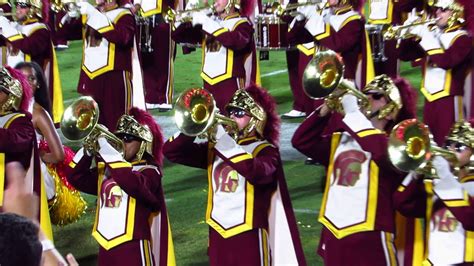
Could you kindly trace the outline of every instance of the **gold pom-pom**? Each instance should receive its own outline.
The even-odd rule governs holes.
[[[56,193],[54,199],[51,200],[49,205],[51,221],[53,224],[63,226],[74,222],[78,220],[85,212],[87,208],[87,204],[80,194],[80,192],[72,188],[68,188],[61,179],[58,175],[54,168],[48,165],[48,172],[54,177],[55,185],[55,191]]]

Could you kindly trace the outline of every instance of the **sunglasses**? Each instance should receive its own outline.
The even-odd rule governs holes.
[[[18,8],[29,8],[30,6],[30,5],[26,3],[22,3],[18,2],[14,5]]]
[[[125,135],[127,134],[120,136],[120,139],[125,143],[129,143],[133,141],[140,141],[140,139],[136,137],[131,135]]]
[[[379,100],[383,98],[384,96],[384,94],[378,93],[370,93],[366,94],[369,95],[373,98],[371,99],[378,100]]]
[[[455,152],[460,153],[464,151],[469,148],[469,147],[463,144],[458,142],[448,141],[446,144],[447,147],[453,147]]]
[[[232,109],[230,110],[229,111],[229,116],[233,116],[237,118],[241,118],[245,116],[246,115],[247,115],[246,111],[241,109]]]

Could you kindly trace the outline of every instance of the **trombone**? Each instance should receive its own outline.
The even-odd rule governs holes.
[[[98,124],[99,112],[98,104],[90,96],[82,96],[76,100],[69,106],[64,111],[60,124],[60,129],[66,139],[73,141],[82,141],[84,148],[94,154],[97,154],[99,149],[98,140],[99,137],[105,137],[108,142],[118,151],[123,155],[124,149],[123,142],[106,128],[105,126]]]
[[[209,16],[215,13],[216,13],[215,7],[213,6],[207,6],[205,7],[195,8],[187,10],[177,11],[174,10],[170,8],[166,11],[166,15],[164,17],[165,22],[169,24],[173,24],[177,22],[183,23],[186,22],[191,22],[192,20],[192,14],[196,12],[204,12]]]
[[[389,137],[388,152],[389,158],[393,165],[400,170],[405,172],[414,171],[417,173],[434,178],[438,177],[432,164],[432,160],[436,155],[441,156],[448,160],[454,167],[455,173],[459,172],[459,163],[455,153],[449,150],[438,147],[434,142],[428,127],[424,124],[415,119],[407,119],[397,124],[393,129]]]
[[[430,20],[425,20],[417,21],[413,23],[406,25],[390,26],[385,30],[383,34],[383,40],[402,39],[407,39],[413,36],[414,35],[409,33],[409,29],[420,25],[427,25],[434,24],[436,23],[438,19],[428,19]]]
[[[175,104],[174,111],[175,109],[174,118],[175,122],[179,130],[184,134],[190,136],[196,136],[207,137],[210,142],[215,142],[215,135],[217,122],[218,123],[225,125],[230,135],[235,139],[237,138],[238,126],[234,120],[218,113],[214,98],[210,92],[202,88],[191,88],[184,91],[178,98]]]
[[[347,93],[350,93],[357,97],[361,108],[366,109],[369,107],[370,103],[367,96],[358,90],[352,82],[343,78],[344,66],[340,57],[332,50],[318,52],[311,60],[304,70],[303,79],[303,90],[307,96],[313,99],[319,99],[324,98],[327,106],[332,110],[342,113],[343,109],[341,103],[342,96]]]
[[[316,1],[311,1],[303,3],[290,3],[286,5],[283,5],[278,2],[273,3],[271,8],[276,16],[280,17],[286,14],[288,14],[292,16],[294,16],[297,9],[297,8],[305,6],[316,6],[317,10],[321,10],[325,8],[324,6],[325,4],[326,3],[321,0],[314,0]],[[319,5],[323,3],[323,6]]]

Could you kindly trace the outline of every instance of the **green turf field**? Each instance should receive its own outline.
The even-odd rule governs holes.
[[[204,218],[207,195],[207,179],[204,171],[165,162],[163,183],[172,229],[177,265],[207,265],[207,259],[206,252],[208,227],[204,222]],[[322,265],[321,260],[315,253],[321,227],[317,220],[317,214],[320,206],[321,194],[320,182],[324,175],[322,167],[304,165],[303,161],[284,161],[284,168],[289,188],[308,265]],[[72,252],[76,257],[81,265],[95,265],[98,246],[91,236],[91,232],[95,209],[95,197],[86,196],[89,206],[86,214],[77,223],[63,227],[54,227],[55,244],[62,254]],[[278,102],[278,109],[280,114],[289,111],[292,106],[292,96],[288,83],[287,72],[274,75],[265,76],[275,71],[286,69],[286,61],[284,52],[271,52],[269,61],[261,62],[262,85],[269,90]],[[68,50],[62,51],[57,53],[59,61],[65,102],[68,103],[77,96],[76,89],[82,52],[81,42],[73,42]],[[182,55],[179,45],[175,65],[175,81],[176,95],[184,89],[202,84],[199,74],[201,59],[200,51],[187,55]],[[411,67],[405,63],[402,67],[402,75],[410,80],[415,88],[419,88],[419,69]],[[170,115],[153,111],[154,115]]]

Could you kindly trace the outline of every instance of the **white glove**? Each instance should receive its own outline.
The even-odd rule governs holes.
[[[224,134],[228,134],[227,133],[224,128],[221,124],[218,124],[217,127],[215,136],[216,140],[217,141],[221,139]]]
[[[94,14],[94,10],[97,11],[97,9],[88,2],[78,2],[77,5],[78,5],[80,9],[80,13],[83,15],[92,15]]]
[[[416,9],[417,8],[413,8],[410,13],[409,12],[407,18],[404,22],[403,25],[409,25],[421,19],[418,15]]]
[[[444,158],[440,156],[435,156],[432,162],[432,164],[435,169],[437,174],[440,179],[450,179],[448,178],[456,179],[452,172],[451,173],[449,162]]]
[[[204,12],[193,12],[192,17],[192,25],[194,26],[199,25],[203,25],[208,17],[206,15]]]
[[[425,27],[422,29],[424,30],[420,32],[421,41],[420,42],[420,46],[426,51],[428,51],[442,48],[439,38],[438,36],[437,38],[437,32],[433,30],[433,31],[428,28],[429,27]]]
[[[295,18],[299,21],[301,21],[305,18],[309,18],[312,16],[317,14],[316,7],[316,5],[309,5],[305,6],[302,6],[297,8],[297,12],[298,14]],[[297,17],[299,16],[300,18]]]
[[[350,93],[346,93],[342,98],[341,103],[343,107],[344,111],[346,115],[354,112],[359,111],[360,108],[359,107],[357,97]]]
[[[113,162],[124,161],[124,159],[120,153],[108,143],[108,142],[104,137],[100,137],[98,138],[99,150],[99,155],[103,158],[105,162]]]
[[[188,10],[196,8],[199,6],[199,0],[189,0],[186,4],[185,10]]]
[[[60,21],[60,24],[63,25],[68,24],[72,17],[69,14],[69,12],[63,16]]]
[[[1,33],[4,37],[8,38],[15,35],[19,34],[19,33],[7,18],[3,16],[0,16],[0,25]]]

